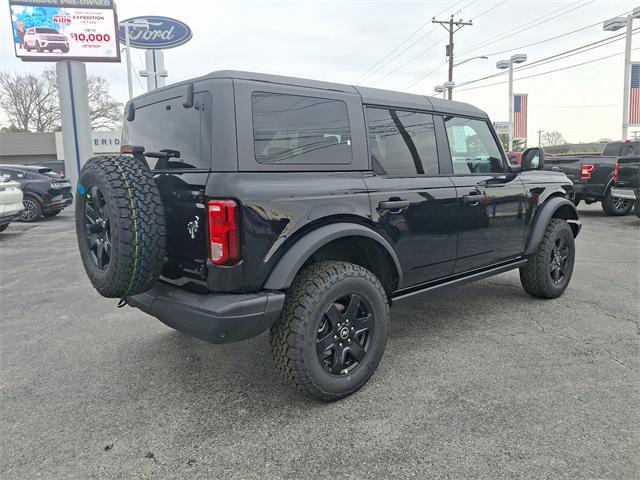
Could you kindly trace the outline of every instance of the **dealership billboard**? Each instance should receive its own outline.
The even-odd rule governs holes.
[[[25,61],[46,61],[75,60],[91,62],[120,62],[117,13],[113,0],[9,0],[15,55]]]

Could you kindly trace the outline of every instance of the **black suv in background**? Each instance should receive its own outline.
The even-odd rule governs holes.
[[[76,228],[81,257],[93,286],[102,294],[141,309],[174,328],[213,343],[237,342],[270,329],[273,358],[282,376],[308,395],[321,400],[335,400],[354,392],[370,378],[382,356],[387,338],[390,305],[405,298],[518,269],[524,290],[538,298],[558,298],[569,285],[575,259],[574,239],[581,225],[573,202],[573,183],[562,173],[539,171],[544,165],[543,152],[534,148],[523,152],[522,165],[510,166],[487,114],[470,105],[417,95],[270,75],[225,71],[153,91],[127,103],[123,131],[123,155],[91,158],[81,171],[76,204]]]
[[[70,182],[50,169],[45,167],[21,165],[0,165],[0,175],[19,182],[22,188],[24,209],[21,217],[21,221],[30,222],[37,220],[43,216],[48,217],[55,216],[72,203],[73,199]]]

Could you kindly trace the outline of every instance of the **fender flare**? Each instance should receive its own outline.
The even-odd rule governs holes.
[[[545,202],[536,216],[529,237],[529,241],[525,250],[524,255],[531,255],[536,251],[543,238],[546,228],[556,211],[566,205],[571,209],[572,213],[571,218],[566,220],[577,226],[577,231],[573,231],[576,237],[581,227],[581,222],[578,215],[576,207],[572,202],[563,197],[556,196],[551,198]]]
[[[371,229],[359,224],[342,222],[326,225],[310,232],[299,239],[292,245],[280,259],[264,284],[264,288],[270,290],[282,290],[289,287],[302,266],[313,253],[321,247],[336,239],[352,236],[364,237],[373,240],[383,247],[391,257],[395,265],[399,283],[402,279],[402,271],[398,257],[387,240],[379,234]]]

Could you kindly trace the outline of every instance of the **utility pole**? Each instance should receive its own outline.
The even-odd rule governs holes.
[[[472,21],[465,22],[461,19],[458,21],[454,21],[454,17],[452,14],[449,20],[437,20],[433,16],[432,22],[443,26],[449,33],[449,43],[446,47],[446,54],[448,57],[449,66],[448,71],[448,81],[453,83],[453,71],[454,63],[453,65],[454,53],[454,34],[463,27],[468,25],[472,25]],[[453,87],[448,87],[448,99],[451,100],[452,96]]]
[[[542,133],[544,133],[544,130],[537,130],[538,136],[538,146],[540,149],[541,145],[541,141]]]

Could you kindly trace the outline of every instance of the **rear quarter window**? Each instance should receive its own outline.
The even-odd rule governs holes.
[[[350,164],[352,160],[352,141],[346,102],[339,100],[307,96],[262,92],[253,92],[251,99],[253,126],[254,147],[256,162],[263,164],[312,165],[335,164]]]

